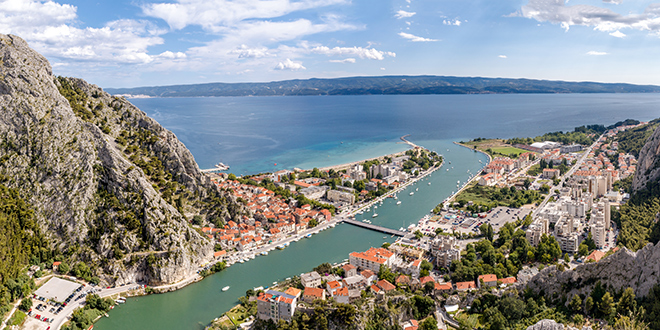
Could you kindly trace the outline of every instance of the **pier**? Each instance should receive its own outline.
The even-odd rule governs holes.
[[[225,171],[225,170],[218,168],[213,168],[209,169],[200,169],[200,172],[205,173],[215,173]]]
[[[354,220],[348,219],[343,219],[343,223],[344,222],[361,227],[372,230],[377,231],[391,235],[395,235],[403,237],[408,233],[401,231],[383,227]]]

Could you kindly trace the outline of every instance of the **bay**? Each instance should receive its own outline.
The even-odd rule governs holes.
[[[382,155],[407,149],[405,145],[397,143],[402,135],[411,134],[409,140],[445,155],[443,168],[399,194],[400,206],[389,198],[378,209],[379,216],[372,219],[373,223],[396,229],[416,222],[455,190],[456,181],[464,182],[470,174],[478,172],[485,162],[486,156],[451,143],[478,137],[516,137],[535,136],[551,131],[565,131],[584,124],[609,124],[629,118],[649,120],[659,116],[660,94],[552,94],[548,95],[435,95],[272,97],[250,98],[199,98],[133,99],[133,103],[176,134],[192,152],[201,168],[208,168],[220,161],[231,164],[231,172],[238,174],[257,173],[295,167],[307,168],[328,166]],[[213,319],[232,307],[246,290],[305,272],[323,262],[338,262],[348,257],[348,253],[391,242],[394,238],[347,224],[343,224],[293,244],[282,251],[276,251],[243,264],[237,264],[226,270],[176,292],[130,299],[123,305],[110,312],[110,318],[103,318],[94,326],[98,329],[201,329]],[[226,292],[220,291],[225,285],[232,288]],[[412,197],[407,193],[418,188]]]

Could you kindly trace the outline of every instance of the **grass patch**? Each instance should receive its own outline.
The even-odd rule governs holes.
[[[250,316],[248,312],[247,314],[247,309],[241,305],[237,305],[229,311],[224,314],[232,321],[233,321],[234,324],[238,324],[243,323],[245,319],[246,319]]]
[[[543,198],[539,192],[531,190],[519,190],[507,188],[501,188],[486,186],[480,186],[473,183],[459,194],[455,199],[458,203],[466,204],[468,201],[472,201],[476,205],[484,205],[492,208],[496,206],[507,206],[517,208],[526,204],[531,204],[542,200]]]
[[[9,326],[20,325],[22,325],[26,318],[26,314],[20,310],[17,309],[9,320],[8,323]]]
[[[522,153],[528,152],[528,151],[521,149],[513,147],[505,146],[501,147],[497,147],[491,148],[493,154],[507,155],[508,156],[512,158],[516,158]]]
[[[527,172],[527,174],[531,176],[535,176],[539,175],[542,171],[540,167],[540,164],[536,164],[532,166],[531,166]]]
[[[105,314],[104,312],[97,309],[89,309],[85,311],[85,313],[91,320],[95,320],[98,317]]]
[[[466,142],[460,142],[464,145],[472,149],[480,150],[489,154],[494,157],[501,156],[516,158],[522,153],[529,152],[529,151],[513,147],[509,144],[505,143],[505,141],[500,139],[477,139],[472,141]]]

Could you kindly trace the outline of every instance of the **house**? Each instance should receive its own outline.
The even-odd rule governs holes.
[[[295,297],[299,299],[302,292],[302,290],[293,287],[289,287],[284,293]]]
[[[505,286],[516,283],[517,281],[515,277],[508,277],[506,278],[500,279],[500,281],[502,284],[502,286]]]
[[[430,282],[435,283],[434,279],[430,276],[426,276],[421,278],[420,279],[420,283],[422,287],[428,282]]]
[[[343,279],[343,286],[348,288],[349,289],[359,289],[361,290],[364,286],[364,278],[360,275],[356,275],[354,276],[348,277]]]
[[[321,285],[322,279],[321,281],[321,277],[316,271],[312,271],[314,272],[307,273],[300,276],[302,285],[305,287],[318,287]]]
[[[559,178],[560,176],[560,170],[558,169],[544,168],[542,174],[542,178],[546,179],[550,179]]]
[[[419,277],[421,268],[422,261],[421,259],[417,259],[410,263],[410,264],[408,267],[408,272],[414,277]]]
[[[366,286],[370,286],[373,283],[378,280],[377,275],[372,271],[367,269],[367,270],[362,271],[360,274],[365,280],[365,284]]]
[[[395,283],[398,286],[406,286],[410,285],[411,281],[410,277],[406,275],[400,275],[400,276],[396,278]]]
[[[465,282],[457,282],[455,285],[457,291],[465,291],[472,290],[477,288],[474,281],[469,281]]]
[[[325,290],[318,288],[310,287],[306,287],[302,296],[302,300],[307,303],[311,303],[315,300],[319,299],[321,300],[325,300]]]
[[[222,260],[226,254],[226,251],[224,250],[220,250],[222,251],[218,251],[214,252],[214,258],[218,260]]]
[[[273,290],[269,290],[264,293],[261,293],[257,298],[257,318],[264,320],[272,320],[275,322],[282,320],[290,322],[295,311],[297,302],[297,298],[285,293]]]
[[[435,286],[435,291],[438,293],[451,292],[453,289],[453,287],[451,283],[450,282],[444,283],[437,283],[436,281]]]
[[[335,291],[335,293],[333,297],[334,298],[336,302],[341,303],[347,304],[350,302],[349,297],[349,292],[348,288],[344,287],[342,287]]]
[[[396,287],[388,281],[384,279],[383,279],[379,281],[378,281],[376,285],[381,289],[386,292],[392,291],[392,290],[396,289]]]
[[[481,286],[482,281],[484,285],[489,286],[496,286],[497,284],[497,279],[496,275],[492,274],[487,274],[483,275],[479,275],[477,280],[477,284],[478,282],[480,288]]]
[[[585,260],[588,261],[598,262],[599,261],[605,256],[605,253],[601,251],[597,250],[595,250],[588,256],[587,256]]]
[[[344,277],[349,277],[356,276],[357,274],[357,267],[354,266],[350,264],[346,264],[342,266],[342,268],[344,271]]]
[[[52,266],[53,271],[55,271],[56,272],[61,264],[63,262],[58,261],[56,262],[54,262]]]
[[[334,296],[335,292],[340,288],[342,287],[342,284],[338,281],[334,280],[336,281],[330,281],[326,283],[326,288],[330,296]]]
[[[394,258],[394,253],[390,251],[383,248],[372,248],[364,252],[353,252],[349,254],[349,260],[350,264],[362,269],[369,269],[376,273],[379,272],[381,265],[387,266],[391,266],[393,262]]]
[[[404,330],[418,330],[419,326],[418,321],[413,319],[409,320],[410,321],[405,322],[401,325]]]

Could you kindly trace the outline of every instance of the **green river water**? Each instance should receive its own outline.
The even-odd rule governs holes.
[[[380,246],[384,242],[393,242],[395,238],[376,232],[346,224],[342,224],[298,242],[294,242],[283,251],[273,250],[267,256],[261,256],[244,264],[236,264],[225,270],[175,292],[128,299],[126,303],[117,307],[109,313],[110,317],[101,319],[95,324],[95,328],[100,330],[141,329],[202,329],[212,321],[237,303],[237,298],[245,294],[246,290],[260,286],[270,286],[273,282],[309,271],[314,267],[324,262],[340,262],[348,257],[349,252],[365,250],[372,246]],[[455,145],[448,141],[416,141],[414,142],[444,155],[445,162],[442,168],[398,194],[401,204],[396,206],[396,200],[389,198],[378,209],[378,218],[371,218],[373,212],[364,215],[374,224],[396,229],[415,223],[454,191],[458,180],[462,183],[467,180],[470,174],[478,172],[487,161],[487,156]],[[221,288],[231,286],[228,291],[222,293]],[[416,191],[413,196],[408,195],[410,191]],[[359,214],[356,219],[362,219]]]

